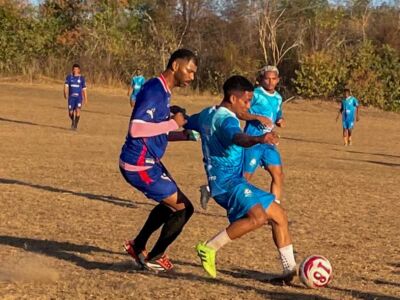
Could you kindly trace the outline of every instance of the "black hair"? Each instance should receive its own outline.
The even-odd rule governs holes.
[[[77,68],[81,69],[80,68],[80,65],[76,63],[74,65],[73,63],[72,69]]]
[[[192,60],[197,66],[198,61],[197,57],[191,50],[185,49],[179,49],[172,53],[167,65],[167,69],[172,69],[172,65],[174,61],[175,61],[178,59],[184,59],[188,61]]]
[[[344,92],[348,92],[351,93],[351,92],[350,88],[344,88]]]
[[[243,92],[247,91],[251,92],[255,89],[254,88],[253,84],[246,78],[242,76],[238,75],[234,75],[227,79],[223,85],[224,97],[223,101],[229,101],[229,98],[232,94],[232,92],[239,91],[239,92]]]

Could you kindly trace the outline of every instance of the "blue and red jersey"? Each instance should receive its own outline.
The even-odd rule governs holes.
[[[170,119],[170,101],[171,93],[166,83],[165,78],[161,75],[160,77],[149,79],[143,86],[137,96],[136,103],[131,116],[128,133],[120,155],[120,162],[128,165],[139,166],[144,166],[151,167],[156,162],[162,158],[165,152],[168,142],[168,132],[179,128],[174,120]]]
[[[82,99],[82,90],[86,88],[86,82],[84,77],[80,75],[76,76],[72,75],[74,74],[69,74],[66,78],[65,83],[68,87],[68,99],[75,98],[77,98],[80,102]]]

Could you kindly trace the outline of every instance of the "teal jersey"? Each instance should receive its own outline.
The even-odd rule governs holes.
[[[201,135],[204,166],[207,174],[209,186],[211,191],[211,195],[214,196],[225,193],[233,188],[237,182],[241,180],[242,176],[244,152],[243,148],[233,143],[234,136],[242,132],[239,120],[233,112],[224,107],[209,107],[199,113],[194,115],[189,118],[185,128],[198,131]]]
[[[249,112],[254,115],[260,115],[271,119],[274,125],[277,121],[282,118],[282,98],[280,94],[276,91],[272,94],[268,92],[261,86],[255,89],[251,102]],[[254,136],[265,134],[267,132],[271,131],[271,129],[264,126],[258,121],[247,121],[245,128],[245,133]]]
[[[136,76],[132,77],[131,81],[131,85],[132,89],[131,99],[136,99],[136,98],[138,94],[145,82],[145,77],[141,76]]]
[[[355,97],[351,96],[350,96],[347,98],[342,100],[341,104],[341,108],[340,111],[342,112],[342,116],[343,120],[353,120],[354,118],[356,109],[359,105],[358,101]]]

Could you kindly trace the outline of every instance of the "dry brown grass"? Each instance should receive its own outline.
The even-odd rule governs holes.
[[[284,202],[289,214],[298,261],[310,254],[321,254],[329,258],[334,268],[334,280],[329,288],[313,291],[298,284],[294,287],[277,287],[262,282],[268,275],[281,270],[267,226],[221,249],[218,258],[219,277],[215,280],[209,279],[200,267],[193,248],[199,240],[204,240],[228,224],[223,210],[212,202],[208,211],[202,211],[198,204],[198,186],[205,182],[199,143],[171,144],[164,161],[185,193],[193,200],[197,211],[181,236],[168,251],[176,265],[175,273],[158,275],[134,270],[121,248],[122,241],[133,236],[143,223],[154,203],[129,187],[120,176],[117,165],[119,153],[128,125],[130,109],[124,90],[89,90],[90,103],[83,113],[78,133],[68,130],[69,124],[61,86],[47,85],[25,85],[17,83],[0,83],[0,225],[0,299],[11,299],[231,299],[400,299],[400,187],[400,115],[364,109],[354,134],[354,146],[345,148],[341,144],[341,125],[334,122],[337,106],[330,104],[303,101],[288,104],[285,108],[288,126],[281,134],[280,150],[283,157],[286,179]],[[173,101],[187,107],[191,113],[218,100],[204,97],[179,97]],[[254,184],[265,188],[269,186],[268,176],[260,170],[255,177]]]

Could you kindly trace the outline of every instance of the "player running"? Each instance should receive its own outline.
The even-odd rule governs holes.
[[[128,90],[128,94],[130,102],[130,104],[132,108],[134,107],[137,96],[142,86],[144,85],[145,81],[145,77],[141,75],[136,75],[131,78],[131,82]],[[137,73],[140,73],[139,69]]]
[[[249,111],[239,117],[247,121],[244,131],[248,134],[254,136],[261,135],[271,131],[274,126],[285,127],[286,123],[282,115],[282,96],[276,91],[276,87],[279,82],[279,70],[274,66],[266,66],[261,71],[258,79],[260,86],[255,88]],[[276,201],[279,203],[282,198],[283,180],[283,174],[282,163],[280,155],[276,145],[266,144],[258,144],[245,149],[244,170],[244,175],[249,181],[259,165],[270,173],[272,181],[271,182],[270,192],[276,196]],[[266,120],[262,123],[258,120],[253,120],[253,115],[257,115],[262,116],[270,120],[269,125]]]
[[[278,140],[275,132],[269,132],[261,135],[253,136],[243,133],[237,116],[242,114],[249,109],[253,93],[253,85],[245,78],[241,76],[233,76],[226,81],[223,86],[224,96],[220,106],[208,108],[199,113],[194,115],[189,118],[185,128],[198,131],[201,135],[203,156],[211,195],[217,203],[226,209],[230,225],[205,243],[199,243],[196,248],[204,269],[214,279],[217,275],[215,263],[216,252],[222,247],[233,240],[239,238],[245,234],[259,228],[269,221],[273,223],[272,230],[273,238],[280,254],[283,268],[283,275],[273,279],[272,282],[277,283],[290,282],[296,273],[296,265],[291,238],[289,232],[287,215],[283,208],[275,201],[274,195],[259,189],[248,182],[243,176],[243,169],[244,149],[257,144],[275,144]]]
[[[64,90],[64,98],[67,99],[68,97],[68,106],[69,116],[72,122],[71,127],[72,131],[77,129],[80,117],[80,113],[82,106],[82,99],[85,105],[88,103],[85,78],[81,74],[80,66],[77,64],[72,65],[72,73],[67,76],[65,81]]]
[[[358,101],[355,97],[351,95],[350,89],[346,88],[344,91],[345,98],[341,101],[341,106],[339,110],[338,114],[336,118],[336,122],[338,119],[340,114],[342,114],[343,138],[344,142],[344,146],[352,145],[352,131],[354,127],[354,121],[359,121],[359,105]]]
[[[138,94],[132,114],[128,133],[120,155],[120,171],[127,182],[132,186],[143,193],[146,197],[159,203],[150,213],[144,225],[137,236],[132,240],[126,242],[124,246],[127,253],[131,255],[139,266],[153,271],[165,271],[174,268],[165,253],[166,249],[178,236],[193,213],[193,206],[187,197],[182,193],[173,179],[160,161],[164,154],[168,143],[167,133],[177,129],[186,123],[183,113],[178,112],[170,119],[170,105],[171,90],[176,87],[186,87],[193,81],[197,68],[197,58],[191,51],[184,49],[179,49],[172,54],[168,63],[167,68],[159,77],[148,80]],[[159,238],[150,252],[146,252],[146,244],[151,235],[163,225]]]

